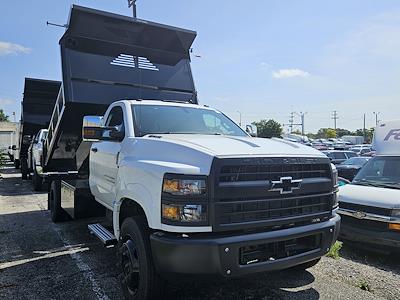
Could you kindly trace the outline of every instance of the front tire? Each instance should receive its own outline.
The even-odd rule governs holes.
[[[26,159],[22,159],[20,163],[21,165],[21,170],[22,178],[23,180],[27,180],[28,178],[28,164]]]
[[[42,191],[43,181],[42,177],[39,176],[36,170],[35,166],[33,166],[33,172],[34,172],[32,180],[33,186],[35,191]]]
[[[19,169],[20,167],[20,160],[19,159],[15,159],[14,161],[14,165],[15,169]]]
[[[121,228],[121,237],[118,246],[118,261],[121,269],[120,280],[125,299],[133,300],[146,299],[160,299],[164,285],[164,280],[160,278],[155,269],[152,257],[149,238],[150,232],[145,218],[143,216],[126,218],[123,222]]]

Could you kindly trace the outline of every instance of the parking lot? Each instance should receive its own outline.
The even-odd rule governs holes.
[[[47,193],[33,193],[30,181],[22,181],[19,173],[9,165],[1,170],[0,193],[0,299],[121,299],[122,295],[118,281],[118,271],[116,267],[115,250],[111,248],[107,249],[88,232],[87,225],[95,220],[83,220],[56,224],[52,223],[47,210]],[[176,285],[171,283],[165,298],[172,299],[347,299],[400,299],[400,260],[393,257],[373,254],[345,246],[341,252],[341,258],[337,260],[326,257],[316,266],[306,271],[289,271],[259,275],[227,281],[213,278],[199,282],[195,279]]]

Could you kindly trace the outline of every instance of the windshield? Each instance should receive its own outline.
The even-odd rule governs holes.
[[[222,113],[212,110],[207,109],[190,107],[158,105],[132,105],[132,109],[135,120],[135,124],[136,136],[144,136],[148,134],[194,134],[217,135],[244,136],[248,136],[241,128]]]
[[[353,157],[343,162],[342,165],[350,165],[363,166],[369,159],[369,157]]]
[[[396,188],[400,188],[400,157],[374,157],[369,160],[360,171],[356,176],[353,181],[354,184],[367,185],[383,187]]]

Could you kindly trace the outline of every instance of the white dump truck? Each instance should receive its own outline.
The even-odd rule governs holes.
[[[191,71],[189,50],[196,35],[193,31],[164,25],[77,6],[72,6],[67,30],[60,41],[61,48],[63,80],[44,144],[42,175],[50,184],[49,205],[54,222],[95,215],[104,217],[100,223],[90,224],[89,229],[107,246],[116,245],[120,267],[122,288],[127,299],[148,299],[158,297],[165,278],[171,275],[217,275],[231,277],[294,267],[305,268],[312,266],[327,252],[336,239],[339,230],[340,218],[337,214],[337,173],[327,157],[318,151],[309,147],[279,139],[264,139],[252,137],[221,112],[199,104]]]

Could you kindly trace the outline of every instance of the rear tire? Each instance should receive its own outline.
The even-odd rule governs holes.
[[[64,215],[61,206],[61,184],[60,180],[55,180],[51,182],[50,190],[48,194],[48,203],[50,207],[50,213],[52,221],[56,223],[57,222],[63,221],[63,217]]]
[[[133,300],[146,299],[162,299],[162,292],[164,289],[164,280],[157,274],[152,257],[149,238],[150,232],[145,217],[140,216],[138,217],[129,217],[124,220],[121,227],[121,237],[118,244],[118,263],[120,266],[120,280],[125,299]]]
[[[298,265],[293,267],[292,269],[301,270],[305,270],[314,266],[322,259],[320,258],[314,260]]]
[[[22,178],[23,180],[27,180],[28,178],[28,166],[27,161],[26,159],[22,159],[20,163],[21,165],[21,170]]]

